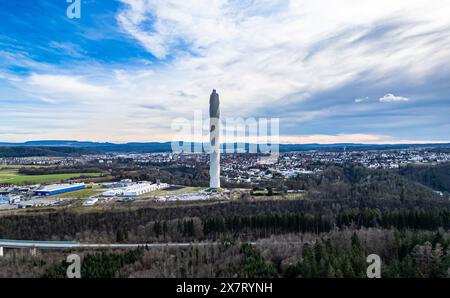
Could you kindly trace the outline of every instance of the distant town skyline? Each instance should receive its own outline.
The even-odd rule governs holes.
[[[220,93],[222,117],[280,118],[280,143],[351,143],[384,144],[450,142],[450,20],[448,16],[450,2],[445,0],[354,1],[350,0],[297,1],[281,0],[199,0],[195,1],[155,0],[81,0],[81,19],[69,19],[66,14],[68,3],[64,0],[37,0],[33,1],[1,1],[0,6],[0,142],[21,142],[35,140],[69,140],[111,142],[163,142],[172,140],[171,122],[178,117],[192,119],[194,111],[202,111],[206,117],[210,91],[216,87]]]

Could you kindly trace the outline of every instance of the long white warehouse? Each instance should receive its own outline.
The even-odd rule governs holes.
[[[165,183],[156,184],[146,183],[138,183],[127,187],[123,188],[112,189],[104,192],[103,193],[102,195],[106,197],[120,196],[133,197],[139,196],[159,189],[163,189],[169,187],[169,185]]]
[[[143,194],[167,187],[168,187],[168,185],[164,183],[160,184],[140,183],[141,184],[136,184],[125,188],[123,195],[128,197],[132,197],[139,196]]]

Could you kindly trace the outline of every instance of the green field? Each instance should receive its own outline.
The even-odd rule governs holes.
[[[206,189],[207,188],[201,187],[179,187],[179,188],[156,190],[144,195],[144,196],[149,195],[154,196],[158,196],[175,195],[185,193],[192,193],[199,192]]]
[[[67,180],[72,178],[76,178],[82,176],[90,176],[97,177],[103,175],[100,173],[76,173],[60,174],[38,175],[26,175],[18,174],[18,168],[8,167],[8,168],[0,166],[0,184],[13,184],[18,185],[37,184],[41,184],[54,183]]]
[[[74,191],[56,195],[54,196],[49,196],[49,198],[64,198],[83,199],[88,198],[92,196],[97,195],[103,192],[105,190],[103,189],[81,189],[83,190]]]

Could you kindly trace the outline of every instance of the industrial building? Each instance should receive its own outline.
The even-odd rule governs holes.
[[[130,185],[132,185],[132,180],[130,179],[123,179],[117,182],[109,183],[105,183],[102,185],[104,189],[105,188],[124,188]]]
[[[107,197],[112,197],[119,196],[123,194],[124,190],[123,188],[116,188],[118,189],[113,189],[106,191],[102,193],[102,196]]]
[[[159,183],[153,184],[146,182],[142,183],[139,183],[133,184],[123,188],[112,189],[104,192],[101,194],[105,197],[123,196],[128,197],[136,197],[146,193],[148,193],[159,189],[163,189],[169,187],[169,185],[165,183]]]
[[[88,198],[85,202],[84,200],[83,206],[91,206],[95,205],[98,201],[98,198]]]
[[[51,185],[48,185],[38,189],[34,191],[35,195],[42,196],[48,196],[66,193],[69,192],[83,189],[85,188],[85,184],[55,184]]]
[[[65,200],[54,199],[43,198],[39,199],[33,199],[21,202],[21,203],[16,206],[20,209],[24,209],[36,207],[53,206],[55,206],[64,201]]]
[[[5,196],[1,196],[0,194],[0,205],[8,205],[9,203],[9,198]]]
[[[128,197],[132,197],[139,196],[141,195],[161,188],[161,185],[156,184],[144,183],[139,183],[125,188],[123,195]]]

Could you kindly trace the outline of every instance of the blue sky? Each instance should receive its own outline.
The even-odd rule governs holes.
[[[81,19],[69,19],[66,14],[68,3],[64,0],[38,0],[12,1],[0,0],[0,141],[16,141],[55,139],[69,139],[118,142],[137,141],[167,141],[173,138],[172,122],[180,118],[193,119],[195,110],[206,114],[209,94],[214,87],[220,92],[223,117],[275,117],[280,119],[280,141],[286,143],[314,143],[354,142],[373,143],[433,142],[450,141],[450,2],[445,0],[376,1],[362,0],[322,1],[288,0],[198,0],[194,1],[156,0],[81,0]]]

